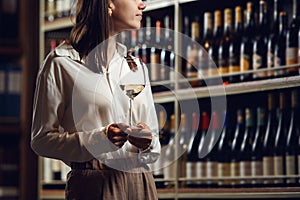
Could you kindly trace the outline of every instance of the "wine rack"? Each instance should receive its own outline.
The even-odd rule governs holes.
[[[252,81],[242,82],[225,85],[215,85],[207,87],[198,87],[186,89],[180,89],[181,80],[176,76],[175,82],[176,86],[174,91],[164,91],[153,94],[155,103],[159,104],[172,103],[175,116],[179,115],[179,106],[178,101],[187,101],[194,98],[203,99],[220,96],[226,94],[227,96],[281,90],[296,88],[300,86],[300,75],[295,76],[291,76]],[[163,182],[168,182],[173,183],[173,188],[158,188],[158,195],[160,199],[250,199],[255,199],[278,198],[284,199],[300,197],[300,187],[289,187],[233,188],[187,188],[181,187],[181,183],[190,180],[199,180],[193,179],[180,178],[177,165],[177,172],[175,178],[170,180],[162,179],[156,179],[156,183]],[[196,7],[203,6],[208,0],[155,0],[151,1],[146,1],[147,5],[145,13],[158,12],[162,9],[166,8],[172,10],[174,14],[173,19],[175,32],[182,32],[182,17],[184,10],[187,12],[188,8],[197,5]],[[50,32],[63,31],[72,27],[74,18],[70,17],[60,18],[50,22],[44,22],[45,8],[45,1],[40,1],[40,62],[41,64],[45,55],[45,35]],[[41,157],[39,167],[39,199],[64,199],[64,191],[61,189],[43,189],[46,183],[42,180],[43,168],[43,159]],[[280,178],[300,178],[297,174],[295,177],[285,176],[280,177],[276,176],[266,177],[248,177],[249,179],[258,178],[269,179]],[[181,49],[180,39],[175,34],[174,41],[175,39],[174,47],[175,51]],[[175,57],[175,71],[181,71],[181,58]],[[282,66],[275,69],[287,69],[293,67],[300,67],[297,65],[292,65],[288,66]],[[168,84],[168,81],[152,82],[153,85]],[[61,185],[65,182],[52,181],[51,185],[55,187],[55,184]],[[242,177],[222,177],[228,180],[239,179]],[[191,78],[186,81],[199,81],[199,78]],[[219,76],[213,76],[204,80],[219,78]],[[178,116],[174,122],[179,124]],[[210,7],[217,8],[217,5],[209,5]],[[270,70],[268,69],[262,69],[261,72]],[[253,73],[258,71],[250,71],[246,73]],[[229,74],[232,75],[239,75],[242,73]],[[179,160],[175,163],[179,166]]]

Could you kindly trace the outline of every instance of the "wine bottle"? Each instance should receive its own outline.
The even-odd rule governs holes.
[[[169,138],[168,127],[167,129],[168,124],[166,119],[165,112],[161,110],[160,112],[159,110],[159,139],[161,146],[162,149],[164,149],[169,142]],[[159,158],[154,164],[154,169],[153,174],[154,178],[158,178],[163,179],[164,177],[163,167],[164,161],[164,157],[163,152],[162,150],[162,154]],[[157,188],[161,188],[165,187],[164,182],[155,182]]]
[[[61,180],[61,161],[56,159],[51,159],[52,174],[53,180]]]
[[[292,176],[297,174],[297,147],[298,143],[297,139],[300,132],[299,127],[299,122],[300,118],[299,118],[298,97],[298,93],[297,89],[295,89],[291,91],[291,105],[290,120],[288,128],[288,131],[286,139],[285,149],[286,169],[286,175],[288,176]],[[296,178],[287,178],[286,181],[287,186],[298,186]]]
[[[130,29],[131,35],[130,46],[129,51],[134,57],[135,55],[135,48],[137,44],[137,30],[133,30],[135,29],[131,30]]]
[[[192,40],[189,45],[188,45],[186,50],[187,54],[186,74],[186,77],[189,79],[197,79],[189,81],[191,86],[194,87],[200,86],[199,85],[198,77],[199,59],[199,50],[198,45],[200,38],[199,36],[200,30],[199,20],[197,16],[196,16],[194,20],[191,24],[191,36]]]
[[[46,3],[46,17],[45,17],[47,21],[54,21],[55,17],[55,12],[56,8],[55,5],[55,1],[53,0],[47,0]]]
[[[187,70],[187,50],[188,44],[191,42],[187,42],[187,39],[182,42],[182,52],[183,56],[182,56],[183,58],[181,59],[182,65],[182,69],[181,69],[183,73],[184,76],[186,74],[184,74]],[[190,20],[188,16],[184,16],[183,21],[183,30],[182,30],[185,37],[182,38],[189,38],[191,36],[190,31],[191,29],[190,24]],[[190,41],[189,39],[188,41]]]
[[[280,12],[280,17],[279,32],[278,36],[277,41],[275,44],[274,55],[274,69],[275,67],[274,76],[277,77],[281,77],[286,75],[286,70],[284,69],[280,69],[276,70],[277,67],[281,67],[286,65],[286,39],[287,27],[287,23],[288,17],[286,12]]]
[[[64,5],[63,3],[64,10],[63,8],[64,12],[63,10],[63,16],[66,17],[70,17],[72,5],[72,0],[64,0]]]
[[[231,183],[232,187],[239,187],[240,185],[240,183],[236,178],[240,176],[240,165],[239,167],[241,154],[240,149],[240,145],[241,145],[245,129],[244,110],[242,109],[238,109],[237,112],[236,117],[237,117],[235,130],[231,145],[231,153],[230,172],[230,176],[236,179],[232,179]]]
[[[56,18],[61,18],[63,17],[64,7],[64,0],[55,0],[55,11],[56,15],[55,13]]]
[[[220,75],[223,76],[223,84],[228,84],[229,78],[228,80],[229,64],[229,46],[231,42],[232,36],[232,13],[230,8],[226,8],[224,11],[224,33],[222,37],[221,38],[219,47],[218,58],[218,63]]]
[[[242,38],[243,32],[242,13],[242,9],[241,6],[237,6],[235,9],[235,28],[233,36],[230,44],[229,51],[229,74],[241,72],[240,71],[240,67],[241,69],[240,62],[240,51]],[[231,83],[235,83],[240,81],[240,76],[236,75],[230,75],[229,78],[229,82]]]
[[[181,155],[178,160],[178,169],[179,177],[183,178],[186,177],[186,169],[187,153],[187,149],[190,136],[188,127],[187,116],[185,113],[182,113],[180,119],[180,126],[179,131],[180,135],[179,140],[179,146],[177,146],[178,151]],[[180,185],[183,187],[185,187],[186,183],[186,181],[182,181]]]
[[[197,177],[197,169],[198,153],[198,149],[200,141],[201,135],[201,130],[199,127],[199,117],[197,113],[192,113],[192,125],[191,136],[190,136],[187,148],[187,154],[186,169],[187,187],[197,187],[197,181],[191,180],[189,179]]]
[[[165,163],[167,163],[167,166],[163,168],[163,171],[165,182],[164,181],[165,187],[169,188],[174,187],[174,180],[176,176],[176,171],[175,152],[176,147],[175,136],[175,116],[173,113],[170,117],[170,127],[169,131],[170,133],[170,137],[169,142],[166,148],[165,155]]]
[[[150,75],[151,81],[159,81],[163,79],[164,78],[164,74],[165,73],[161,74],[161,69],[160,65],[161,61],[160,55],[161,57],[161,48],[162,50],[161,43],[161,38],[162,24],[160,20],[158,20],[156,21],[155,32],[155,46],[151,47],[150,66]]]
[[[210,138],[209,144],[203,144],[206,146],[208,154],[206,157],[206,167],[207,183],[206,181],[207,187],[217,187],[217,181],[216,179],[218,176],[217,168],[218,170],[217,161],[217,150],[218,150],[217,146],[217,142],[219,138],[217,137],[220,132],[221,132],[221,128],[219,122],[219,117],[217,113],[218,112],[213,111],[212,114],[211,118],[212,122],[212,130],[208,129],[206,136],[208,138]]]
[[[227,118],[231,117],[228,110],[227,114],[225,111],[225,120],[224,125],[219,142],[218,143],[218,179],[219,177],[218,183],[218,187],[229,187],[231,182],[227,179],[230,175],[230,171],[231,143],[231,137],[232,135],[231,130],[229,124],[229,119]]]
[[[215,85],[221,83],[218,78],[209,78],[212,76],[217,77],[219,76],[218,67],[218,60],[220,40],[221,40],[223,34],[222,27],[222,19],[221,12],[220,10],[216,10],[214,13],[214,32],[211,48],[209,48],[208,53],[210,58],[208,68],[208,76],[207,85]]]
[[[150,62],[151,49],[150,45],[154,44],[153,43],[152,25],[152,20],[150,16],[146,16],[146,24],[144,30],[145,40],[143,44],[142,45],[142,61],[147,64],[151,63]]]
[[[211,47],[212,43],[213,33],[212,14],[209,12],[205,12],[204,15],[204,22],[203,39],[201,43],[202,45],[202,49],[201,47],[199,51],[200,56],[199,61],[199,66],[198,75],[199,79],[206,79],[208,75],[209,57],[209,56],[208,52]]]
[[[207,133],[209,126],[209,118],[208,113],[204,111],[201,115],[201,135],[198,148],[198,158],[196,166],[197,171],[196,174],[197,179],[199,179],[197,182],[198,187],[207,187],[206,182],[201,180],[202,178],[206,178],[207,176],[207,171],[206,173],[207,166],[206,157],[204,157],[205,151],[207,151],[207,145],[205,142],[205,137]]]
[[[255,120],[254,109],[252,108],[246,108],[245,111],[245,115],[246,125],[242,143],[241,142],[240,153],[240,173],[241,179],[240,181],[241,187],[249,187],[251,186],[251,182],[250,178],[251,174],[251,156],[253,140],[254,135],[255,131],[255,127],[254,120]]]
[[[274,146],[275,138],[277,123],[276,111],[275,107],[276,105],[275,98],[275,94],[273,93],[269,93],[268,96],[268,112],[266,129],[263,144],[263,176],[267,177],[270,176],[274,176],[274,164],[273,166],[274,160],[274,153],[273,155],[274,150]],[[265,187],[268,186],[273,186],[274,182],[274,180],[269,178],[267,178],[263,180],[263,184]]]
[[[267,2],[264,0],[260,0],[259,21],[258,35],[255,40],[253,46],[253,71],[267,68],[267,53],[268,49],[267,45],[269,34],[269,23],[267,9]],[[253,75],[253,79],[257,80],[266,78],[267,74],[266,70],[261,72],[254,72]]]
[[[247,81],[252,80],[252,75],[251,73],[247,73],[248,71],[253,70],[253,64],[252,60],[253,52],[253,40],[255,36],[256,32],[256,28],[255,17],[254,7],[252,2],[248,2],[247,4],[246,17],[246,23],[245,30],[242,41],[241,46],[241,72],[245,72],[240,77],[241,81]]]
[[[288,129],[287,123],[289,120],[289,115],[288,115],[286,99],[287,97],[286,93],[282,91],[279,95],[279,108],[277,109],[278,115],[278,123],[276,131],[274,149],[274,175],[277,176],[281,176],[285,175],[285,166],[286,168],[285,159],[285,144],[287,132],[287,127]],[[284,186],[284,179],[280,178],[276,178],[274,182],[276,186]]]
[[[143,55],[143,52],[142,45],[144,42],[144,29],[138,29],[137,31],[136,29],[137,39],[137,43],[135,47],[134,48],[134,53],[135,57],[142,59]]]
[[[263,176],[263,137],[266,130],[265,115],[265,109],[258,106],[257,111],[257,125],[254,138],[252,147],[251,166],[251,174],[254,178],[252,180],[252,186],[255,187],[261,187],[262,185],[262,179],[258,178],[257,180],[255,177]]]
[[[168,90],[173,89],[174,85],[174,81],[175,77],[174,76],[175,58],[173,46],[173,35],[171,31],[170,17],[167,14],[164,19],[164,27],[165,27],[163,32],[164,36],[162,39],[164,44],[163,45],[161,52],[161,74],[164,74],[164,80],[169,80],[171,84],[166,84],[160,88],[162,89],[160,90]]]
[[[281,4],[280,0],[272,0],[274,1],[273,10],[273,23],[269,38],[268,39],[268,43],[267,62],[267,68],[269,69],[267,73],[268,78],[270,78],[274,77],[274,69],[273,71],[274,65],[274,57],[275,45],[278,37],[279,31],[279,13],[281,10]]]
[[[300,32],[300,4],[299,6],[300,2],[299,0],[293,0],[293,18],[291,23],[288,29],[286,38],[287,38],[286,58],[286,65],[293,65],[298,63],[298,57],[299,41],[299,37],[298,33]],[[299,71],[298,67],[291,67],[287,69],[288,76],[289,75],[299,75]]]

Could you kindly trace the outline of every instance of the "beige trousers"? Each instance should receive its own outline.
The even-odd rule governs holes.
[[[147,170],[143,167],[138,168],[135,173],[119,171],[102,165],[100,169],[72,169],[69,173],[67,178],[66,193],[66,199],[69,200],[158,200],[154,179],[152,173]]]

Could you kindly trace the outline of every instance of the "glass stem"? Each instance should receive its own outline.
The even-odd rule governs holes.
[[[130,102],[129,113],[129,126],[132,126],[132,109],[133,99],[130,98]]]

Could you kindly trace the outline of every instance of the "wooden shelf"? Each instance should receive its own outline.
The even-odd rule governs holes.
[[[47,22],[47,21],[42,25],[41,30],[44,32],[50,31],[54,31],[59,29],[70,28],[74,25],[74,22],[72,22],[72,19],[68,17],[66,17],[64,18],[56,19],[52,22]]]
[[[144,10],[145,12],[159,9],[164,8],[171,6],[174,6],[176,2],[174,1],[176,0],[153,0],[149,2],[145,2],[146,4],[146,9]]]
[[[179,188],[178,193],[179,200],[181,198],[187,199],[191,198],[212,199],[220,198],[225,199],[238,199],[242,198],[253,199],[260,198],[258,199],[267,198],[275,198],[273,199],[280,198],[293,198],[300,197],[300,188],[298,187],[280,187],[276,188],[239,188],[235,189],[229,188],[222,188],[200,189]]]
[[[184,89],[180,89],[176,91],[161,92],[155,93],[153,95],[155,103],[164,103],[177,100],[187,100],[197,98],[204,98],[228,95],[240,94],[247,93],[267,91],[271,90],[280,89],[291,88],[299,86],[300,82],[300,76],[289,76],[291,77],[276,78],[257,81],[253,81],[237,83],[230,84],[225,86],[223,85],[213,86],[207,87],[203,87]]]
[[[21,129],[20,124],[0,124],[0,136],[3,135],[21,135]]]

